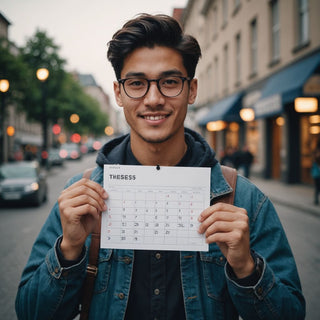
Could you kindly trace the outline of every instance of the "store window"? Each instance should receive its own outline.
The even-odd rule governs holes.
[[[301,116],[300,124],[301,126],[300,134],[301,144],[300,160],[301,162],[301,180],[303,183],[312,184],[312,179],[310,173],[312,162],[312,156],[317,144],[320,139],[320,114],[314,114],[312,115],[307,115]]]
[[[239,145],[239,124],[235,122],[231,122],[230,124],[229,122],[226,132],[226,138],[225,145],[236,149]]]
[[[258,155],[259,149],[259,141],[260,143],[259,134],[258,123],[257,121],[247,122],[246,138],[246,142],[247,146],[252,154],[256,157]]]
[[[277,117],[275,117],[271,119],[271,151],[271,177],[274,179],[280,179],[281,177],[281,170],[283,163],[283,159],[282,155],[284,146],[284,131],[285,119],[281,116]]]

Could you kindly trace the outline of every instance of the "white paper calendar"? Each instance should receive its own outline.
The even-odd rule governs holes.
[[[198,219],[201,212],[210,205],[210,168],[172,167],[111,165],[104,165],[104,187],[110,196],[106,202],[108,208],[102,215],[101,238],[101,248],[161,250],[196,251],[208,251],[208,246],[205,242],[205,236],[198,233],[199,224]]]

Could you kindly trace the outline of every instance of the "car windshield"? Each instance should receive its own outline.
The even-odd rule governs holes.
[[[23,166],[19,165],[15,166],[9,165],[5,165],[0,168],[0,176],[2,179],[6,179],[11,178],[11,179],[24,178],[35,178],[36,176],[36,170],[34,167],[30,166]]]

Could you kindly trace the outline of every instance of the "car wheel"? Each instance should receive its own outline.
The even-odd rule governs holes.
[[[47,190],[45,190],[43,198],[43,201],[44,203],[47,202],[48,199]]]
[[[34,206],[39,207],[41,205],[42,201],[42,199],[40,193],[38,193],[36,199],[35,197]]]

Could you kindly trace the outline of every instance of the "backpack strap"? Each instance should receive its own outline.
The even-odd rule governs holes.
[[[219,202],[221,202],[229,204],[233,204],[234,202],[235,193],[237,178],[237,170],[233,168],[227,166],[221,165],[221,169],[224,177],[232,189],[232,192],[224,196],[222,196],[216,199],[213,199],[212,204]]]
[[[83,286],[82,293],[81,309],[80,316],[80,320],[85,320],[89,318],[89,311],[94,289],[94,285],[98,270],[98,261],[100,246],[100,241],[101,219],[101,213],[100,215],[99,222],[95,229],[91,235],[91,241],[89,251],[89,259],[88,264],[86,270],[86,278]],[[90,179],[91,174],[94,168],[91,168],[84,171],[83,178]]]

